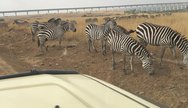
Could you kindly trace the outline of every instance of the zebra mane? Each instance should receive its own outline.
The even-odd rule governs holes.
[[[183,35],[177,31],[176,30],[172,30],[176,32],[176,36],[178,36],[184,41],[188,43],[188,39],[184,36],[186,35]]]
[[[188,39],[184,36],[186,35],[181,35],[182,40],[186,42],[187,43],[188,43]]]

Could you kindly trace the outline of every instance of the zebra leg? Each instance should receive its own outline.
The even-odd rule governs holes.
[[[161,67],[163,57],[166,49],[163,45],[161,48],[160,55],[160,65]]]
[[[123,54],[124,60],[123,58],[124,62],[124,68],[123,69],[125,74],[127,74],[126,69],[126,65],[125,67],[126,63],[126,54]]]
[[[170,47],[171,53],[172,53],[176,63],[177,66],[178,64],[178,63],[176,55],[175,47]]]
[[[114,53],[115,53],[113,49],[112,50],[112,69],[115,70],[115,62]]]
[[[36,31],[37,30],[33,31],[31,28],[32,40],[33,43],[35,41]]]
[[[95,40],[92,40],[92,44],[93,50],[95,50],[96,53],[97,51],[94,45]]]
[[[40,40],[39,38],[38,43],[40,47],[40,53],[41,51],[43,55],[46,51],[46,49],[45,45],[46,39],[42,37],[40,37]]]
[[[130,56],[130,61],[131,71],[133,72],[134,71],[133,68],[133,56]]]
[[[91,51],[91,44],[92,42],[89,38],[88,41],[88,49],[90,53]]]
[[[62,49],[61,43],[62,41],[62,37],[59,37],[59,49]]]
[[[39,50],[43,55],[44,53],[44,48],[43,44],[40,44],[40,48]]]
[[[106,53],[106,40],[101,40],[102,46],[102,54],[105,55]]]
[[[46,53],[48,50],[48,45],[44,48],[46,48]]]

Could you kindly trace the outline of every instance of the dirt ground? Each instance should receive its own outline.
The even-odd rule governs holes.
[[[164,61],[161,67],[159,64],[158,53],[160,49],[157,47],[153,47],[149,46],[148,50],[154,53],[154,57],[155,75],[151,76],[141,67],[141,63],[135,56],[134,61],[134,72],[131,72],[129,66],[127,70],[128,74],[124,74],[123,70],[123,56],[120,54],[116,54],[116,69],[112,71],[111,64],[111,53],[109,49],[106,56],[103,56],[100,52],[100,44],[97,45],[98,53],[94,52],[90,53],[88,51],[87,41],[85,39],[81,39],[75,35],[70,38],[66,35],[63,41],[63,46],[69,46],[67,49],[67,53],[65,56],[65,50],[57,46],[58,42],[57,41],[49,42],[49,51],[44,55],[40,55],[38,47],[36,42],[31,42],[31,32],[27,29],[13,29],[0,34],[0,57],[16,70],[18,72],[22,72],[27,71],[33,69],[55,69],[72,70],[76,70],[81,73],[90,75],[98,78],[108,82],[121,88],[129,91],[135,94],[150,100],[155,103],[163,105],[170,108],[188,108],[188,70],[181,69],[179,65],[176,65],[171,53],[167,50],[164,57]],[[178,53],[178,60],[181,61],[181,53],[177,51]],[[6,69],[5,72],[1,72],[0,74],[7,74]],[[8,73],[14,73],[13,71]]]

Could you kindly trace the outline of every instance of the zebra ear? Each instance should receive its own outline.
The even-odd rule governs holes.
[[[55,18],[52,18],[47,21],[50,23],[55,21]]]
[[[111,19],[117,21],[117,17],[114,17]]]
[[[56,21],[61,21],[61,18],[57,18]]]
[[[61,24],[62,20],[61,22],[61,18],[59,18],[57,19],[53,22],[57,25]]]

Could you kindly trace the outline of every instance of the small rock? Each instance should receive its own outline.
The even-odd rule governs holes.
[[[174,107],[174,104],[173,103],[169,106]]]
[[[54,44],[50,47],[56,47],[56,45]]]
[[[40,63],[41,66],[45,64],[44,63]]]
[[[67,48],[65,48],[63,54],[63,55],[67,55]]]
[[[139,92],[139,96],[140,95],[144,94],[144,92]]]
[[[34,64],[33,67],[37,67],[37,64]]]
[[[52,63],[49,63],[49,66],[52,66]]]
[[[58,66],[60,64],[57,63],[54,65]]]
[[[188,99],[186,98],[181,98],[180,101],[182,103],[187,103],[188,101]]]
[[[170,84],[169,89],[174,89],[175,87],[175,85],[171,85]]]

